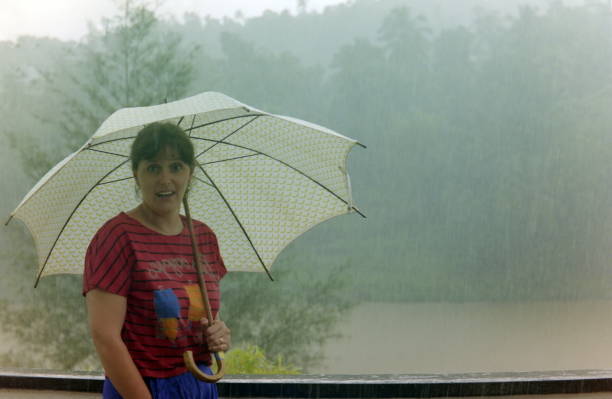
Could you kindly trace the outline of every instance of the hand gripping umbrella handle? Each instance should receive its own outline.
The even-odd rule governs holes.
[[[186,217],[191,240],[194,262],[196,267],[200,292],[204,303],[209,327],[213,321],[212,313],[204,280],[199,251],[198,251],[187,199],[187,193],[183,198],[183,203],[185,210]],[[217,367],[217,372],[213,375],[209,375],[202,372],[195,363],[192,351],[187,351],[182,355],[187,369],[199,380],[210,383],[215,383],[221,379],[225,373],[224,364],[218,353],[214,352],[213,355],[215,359]]]

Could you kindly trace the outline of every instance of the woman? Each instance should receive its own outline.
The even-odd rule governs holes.
[[[231,343],[230,329],[217,317],[220,303],[219,281],[226,272],[215,235],[209,227],[198,221],[193,222],[199,248],[204,265],[206,285],[214,320],[210,327],[204,328],[208,323],[198,286],[189,234],[185,218],[179,212],[183,197],[188,191],[195,164],[193,144],[183,130],[171,124],[152,123],[139,132],[132,146],[131,153],[132,168],[136,186],[143,200],[136,208],[119,214],[105,223],[92,239],[86,254],[83,287],[88,312],[91,335],[106,375],[103,392],[103,398],[143,399],[148,398],[217,398],[216,386],[195,379],[184,367],[182,356],[186,350],[192,350],[200,368],[210,375],[211,352],[227,351]]]

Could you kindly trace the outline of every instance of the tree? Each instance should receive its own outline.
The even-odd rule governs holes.
[[[328,261],[318,257],[310,257],[306,251],[295,252],[295,247],[290,246],[281,255],[275,265],[273,274],[276,281],[271,282],[264,273],[229,273],[222,282],[222,316],[232,330],[232,338],[235,343],[242,345],[256,345],[272,358],[280,357],[289,364],[305,370],[320,363],[325,355],[319,352],[321,343],[337,334],[335,327],[338,320],[356,303],[347,293],[352,281],[348,263],[325,268]]]
[[[122,107],[146,106],[175,100],[181,98],[186,94],[193,77],[193,66],[190,60],[194,49],[182,49],[181,44],[181,37],[174,33],[162,30],[158,19],[153,11],[142,5],[133,6],[128,0],[124,4],[124,14],[104,20],[102,30],[91,29],[77,65],[80,71],[85,71],[84,75],[73,74],[72,81],[85,95],[87,103],[83,104],[73,97],[67,98],[67,105],[61,125],[79,144],[111,113]]]
[[[103,19],[101,29],[91,24],[85,42],[68,49],[55,65],[43,72],[49,92],[48,102],[61,102],[56,115],[43,117],[46,122],[57,127],[60,134],[57,138],[63,151],[48,151],[40,145],[37,139],[20,137],[18,147],[24,161],[24,169],[32,171],[35,178],[39,178],[64,156],[80,147],[95,131],[104,119],[119,108],[152,105],[183,98],[187,93],[194,76],[192,58],[197,49],[183,46],[181,36],[164,28],[155,13],[143,3],[125,0],[122,12],[111,18]],[[32,168],[35,159],[37,166]]]
[[[406,7],[400,7],[391,10],[385,18],[379,30],[379,37],[385,49],[389,68],[394,81],[390,91],[391,97],[395,99],[394,106],[403,109],[419,109],[424,97],[428,95],[429,70],[431,54],[430,36],[431,32],[424,16],[413,16],[410,10]]]
[[[297,0],[297,6],[299,13],[304,14],[307,12],[308,6],[308,0]]]
[[[223,33],[220,38],[223,54],[222,58],[217,61],[222,73],[217,74],[218,79],[214,83],[215,87],[231,96],[235,97],[248,104],[255,104],[268,112],[292,115],[305,119],[317,121],[320,98],[324,71],[318,67],[306,67],[294,56],[288,52],[277,53],[257,47],[252,43],[241,38],[237,35],[229,33]]]

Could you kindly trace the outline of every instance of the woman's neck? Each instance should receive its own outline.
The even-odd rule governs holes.
[[[140,205],[130,211],[125,212],[130,216],[136,219],[147,227],[163,235],[175,235],[180,233],[183,229],[183,223],[178,212],[174,212],[160,215],[154,212],[145,205],[141,203]]]

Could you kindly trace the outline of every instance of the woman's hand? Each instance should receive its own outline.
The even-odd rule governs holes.
[[[206,329],[204,333],[210,352],[224,352],[229,350],[231,346],[231,332],[224,322],[220,320],[217,315],[217,317],[210,326],[206,328],[208,324],[208,320],[202,317],[201,322]]]

